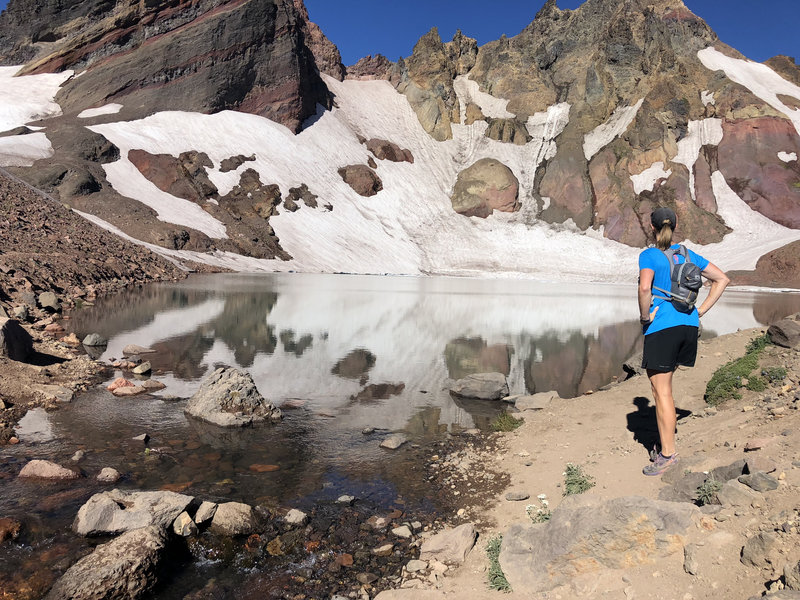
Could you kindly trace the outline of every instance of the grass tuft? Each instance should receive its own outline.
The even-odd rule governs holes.
[[[595,486],[594,478],[585,473],[582,466],[569,463],[567,463],[565,473],[564,471],[565,482],[563,494],[565,496],[583,493]]]
[[[507,592],[511,592],[511,587],[502,570],[499,563],[499,555],[503,536],[499,535],[489,540],[486,547],[487,554],[490,562],[488,573],[488,582],[491,589]]]
[[[517,419],[507,412],[501,412],[494,420],[491,424],[492,429],[497,432],[509,432],[515,430],[523,424],[524,420],[520,419]]]

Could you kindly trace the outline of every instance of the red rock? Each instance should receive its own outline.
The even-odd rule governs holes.
[[[755,451],[761,449],[765,446],[771,442],[771,439],[765,438],[758,438],[756,439],[752,439],[747,442],[744,448],[745,451]]]
[[[117,389],[123,387],[133,387],[135,384],[125,378],[119,377],[112,382],[108,387],[107,385],[107,390],[112,392]]]
[[[723,120],[723,138],[718,149],[719,169],[732,189],[754,210],[789,228],[800,228],[800,189],[795,184],[800,178],[800,164],[796,161],[785,163],[777,155],[776,149],[800,155],[800,140],[792,122],[785,118],[771,117],[762,117],[735,121]]]
[[[374,171],[366,165],[350,165],[337,170],[341,178],[355,191],[360,195],[366,197],[373,196],[383,189],[383,185],[381,180]]]
[[[113,390],[112,394],[118,397],[126,397],[138,395],[146,392],[147,391],[144,387],[140,386],[133,385],[131,386],[125,386],[119,387]]]
[[[44,327],[44,331],[50,333],[59,333],[65,331],[64,327],[57,323],[50,323]]]

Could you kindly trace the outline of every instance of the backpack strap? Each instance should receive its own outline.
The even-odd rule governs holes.
[[[661,250],[667,259],[669,264],[670,272],[670,280],[673,280],[673,272],[675,265],[673,258],[676,253],[680,253],[686,260],[685,248],[682,244],[678,249],[669,248],[666,250]],[[653,284],[651,288],[667,295],[663,296],[652,294],[653,297],[668,300],[672,300],[672,295],[671,291],[658,287]]]

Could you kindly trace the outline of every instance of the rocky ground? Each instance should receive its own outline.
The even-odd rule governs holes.
[[[500,470],[509,480],[509,486],[495,495],[485,511],[480,509],[480,538],[462,566],[435,582],[406,582],[403,587],[424,588],[380,594],[380,600],[411,598],[509,598],[554,599],[566,598],[683,599],[712,598],[745,599],[780,590],[780,598],[800,598],[798,571],[800,556],[798,486],[800,482],[800,387],[800,350],[768,346],[761,358],[762,367],[785,367],[787,376],[761,392],[743,390],[742,399],[732,399],[713,409],[702,399],[708,381],[719,366],[744,354],[746,344],[763,330],[748,330],[702,342],[696,368],[678,370],[674,383],[679,413],[678,438],[680,464],[661,477],[644,477],[640,471],[647,461],[655,421],[648,381],[640,375],[607,390],[574,399],[552,401],[544,410],[521,412],[525,422],[518,430],[503,435],[498,452],[481,455],[465,474],[477,484],[485,470]],[[506,543],[500,558],[509,581],[526,582],[507,593],[489,590],[488,579],[492,569],[486,550],[488,541],[500,535],[519,540],[519,528],[533,527],[543,547],[558,539],[558,526],[568,530],[560,540],[562,551],[580,530],[575,504],[563,500],[566,463],[579,464],[595,483],[585,494],[592,520],[616,534],[611,540],[596,531],[594,540],[572,548],[570,557],[558,559],[558,552],[537,558],[547,563],[548,573],[533,583],[518,571],[536,571],[506,557]],[[669,524],[652,522],[642,531],[631,524],[637,519],[647,521],[645,508],[637,508],[630,523],[621,517],[603,522],[608,503],[627,504],[636,496],[647,509],[672,510],[680,506],[692,511],[691,524],[665,544],[658,532]],[[735,481],[726,485],[743,496],[734,498],[722,493],[707,506],[696,508],[697,486],[712,472],[722,482],[742,473],[746,461],[752,470],[768,471],[770,485],[757,492]],[[532,526],[537,510],[552,511],[551,524]],[[573,515],[572,527],[557,516],[561,513]],[[677,513],[669,513],[663,521],[678,521]]]

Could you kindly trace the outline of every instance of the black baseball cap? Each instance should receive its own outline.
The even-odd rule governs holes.
[[[651,224],[659,231],[664,225],[669,224],[672,230],[674,230],[676,226],[676,215],[674,211],[667,207],[657,207],[651,214]]]

